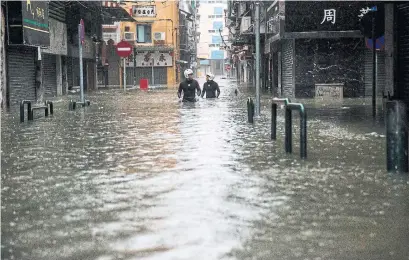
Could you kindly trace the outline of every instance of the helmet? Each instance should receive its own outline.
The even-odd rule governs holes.
[[[214,79],[214,75],[213,74],[209,72],[210,73],[206,73],[206,76],[209,76],[209,80],[213,80]]]
[[[185,79],[186,77],[187,79],[189,74],[193,74],[193,71],[190,69],[186,69],[184,72]]]

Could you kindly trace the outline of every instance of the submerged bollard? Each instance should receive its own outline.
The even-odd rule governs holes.
[[[277,116],[277,104],[273,102],[271,106],[272,109],[271,114],[271,138],[272,140],[276,140],[276,134]]]
[[[48,100],[46,102],[45,100],[45,105],[49,108],[49,112],[52,116],[53,114],[53,102]]]
[[[303,104],[297,103],[289,103],[286,105],[285,118],[285,149],[287,153],[292,153],[292,110],[298,110],[300,114],[300,157],[303,159],[307,158],[307,117],[305,109]]]
[[[403,101],[395,100],[391,101],[386,101],[386,136],[387,172],[397,172],[406,173],[409,171],[408,160],[408,136],[409,126],[406,104]]]
[[[289,102],[290,104],[290,99],[286,98],[274,98],[273,97],[271,109],[272,107],[271,116],[271,138],[272,140],[276,140],[276,136],[277,114],[277,104],[282,103],[284,103],[285,107]]]
[[[20,122],[24,122],[24,105],[27,104],[27,113],[28,121],[30,117],[31,105],[31,101],[27,100],[23,100],[22,102],[21,100],[20,107]]]
[[[247,102],[248,118],[248,122],[250,123],[254,123],[254,111],[255,113],[254,109],[255,109],[253,100],[250,98],[248,98]]]

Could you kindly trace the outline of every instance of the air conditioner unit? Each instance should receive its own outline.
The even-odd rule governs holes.
[[[240,33],[242,33],[248,30],[251,25],[251,17],[249,16],[245,16],[244,18],[243,16],[241,21],[240,28]]]
[[[161,41],[165,40],[165,32],[155,32],[154,35],[154,40],[157,41]]]
[[[128,41],[134,41],[135,39],[135,33],[133,32],[124,32],[124,39]]]

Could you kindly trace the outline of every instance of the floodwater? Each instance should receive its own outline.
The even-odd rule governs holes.
[[[1,208],[2,220],[1,259],[59,260],[164,259],[300,259],[304,260],[333,259],[409,259],[409,181],[407,175],[386,173],[384,131],[380,119],[372,124],[370,104],[367,100],[346,100],[340,103],[305,100],[308,114],[308,160],[299,159],[298,116],[294,115],[293,154],[284,154],[284,114],[279,110],[277,141],[270,141],[270,105],[267,92],[263,94],[260,118],[252,125],[247,123],[246,99],[255,92],[243,86],[235,96],[235,83],[220,79],[221,95],[217,100],[202,100],[194,104],[179,103],[174,89],[144,92],[132,90],[125,94],[119,90],[101,90],[88,96],[92,106],[68,112],[68,96],[56,101],[54,116],[20,124],[17,111],[2,114]]]

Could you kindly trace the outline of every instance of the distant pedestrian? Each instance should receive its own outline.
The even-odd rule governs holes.
[[[187,69],[184,71],[184,75],[186,79],[186,80],[180,83],[178,91],[178,97],[181,98],[182,92],[183,90],[183,97],[182,101],[185,102],[196,102],[196,92],[199,97],[201,93],[200,84],[194,79],[193,78],[193,72],[191,69]]]
[[[218,85],[214,80],[214,76],[212,73],[208,73],[207,72],[206,77],[207,82],[204,83],[201,96],[203,98],[206,93],[206,98],[218,98],[220,94],[220,89]],[[217,95],[216,93],[217,91]]]

